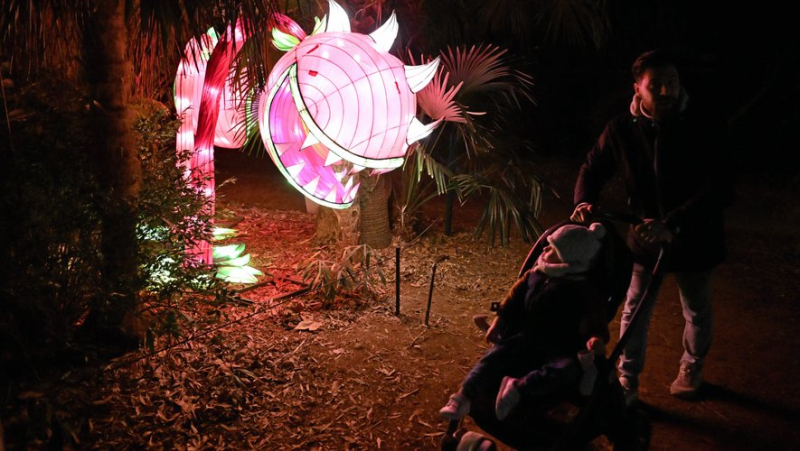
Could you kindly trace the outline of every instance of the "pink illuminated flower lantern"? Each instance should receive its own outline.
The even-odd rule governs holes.
[[[312,34],[304,39],[273,29],[273,41],[280,50],[289,50],[275,65],[260,96],[257,113],[260,133],[271,158],[291,184],[316,203],[334,208],[346,208],[352,204],[359,186],[353,175],[367,167],[373,174],[387,172],[402,165],[409,145],[431,133],[439,121],[424,126],[416,117],[416,94],[433,78],[440,60],[419,66],[405,66],[399,59],[388,53],[397,35],[398,25],[394,14],[378,29],[369,35],[350,32],[349,20],[344,10],[335,2],[329,1],[329,15],[320,21]]]
[[[232,77],[230,72],[218,87],[212,86],[206,87],[206,72],[209,60],[219,41],[216,31],[212,27],[202,36],[200,42],[193,38],[185,47],[185,56],[179,64],[174,86],[174,102],[183,122],[179,132],[177,145],[179,149],[195,149],[194,136],[198,131],[198,124],[200,113],[200,105],[204,89],[220,89],[218,114],[213,136],[213,145],[220,147],[233,149],[242,147],[246,137],[244,132],[245,102],[244,96],[232,89]],[[237,48],[245,42],[240,25],[236,30]],[[235,47],[234,53],[239,50]]]
[[[246,38],[241,21],[234,27],[229,27],[220,40],[213,28],[198,39],[192,39],[185,48],[185,56],[180,62],[176,76],[174,90],[175,105],[182,122],[177,134],[176,143],[177,150],[191,150],[192,154],[185,170],[187,179],[193,179],[201,184],[199,188],[209,199],[209,212],[213,217],[215,191],[214,168],[214,146],[236,148],[243,146],[246,137],[243,129],[245,122],[245,98],[231,87],[232,63]],[[209,264],[214,261],[210,243],[200,242],[192,252],[202,261]]]

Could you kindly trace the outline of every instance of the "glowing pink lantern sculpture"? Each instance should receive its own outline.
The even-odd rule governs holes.
[[[231,89],[230,77],[233,60],[246,39],[241,22],[233,29],[229,28],[219,41],[213,29],[201,37],[200,42],[193,38],[186,46],[185,57],[179,64],[175,82],[175,105],[182,122],[176,141],[177,150],[193,150],[192,156],[186,169],[187,178],[192,177],[199,181],[204,194],[211,199],[210,214],[214,215],[214,146],[236,148],[243,146],[246,135],[242,129],[245,115],[243,97]],[[210,243],[198,243],[197,249],[192,251],[204,262],[210,264],[214,260]]]
[[[401,166],[409,145],[429,134],[439,122],[424,125],[416,119],[416,93],[433,78],[439,63],[438,59],[421,66],[405,66],[400,60],[388,53],[397,35],[398,26],[394,13],[384,25],[369,35],[350,33],[349,20],[344,10],[333,1],[329,1],[329,15],[318,23],[313,35],[303,39],[272,29],[276,47],[289,51],[274,66],[258,104],[259,129],[269,155],[291,184],[316,203],[335,208],[346,208],[352,204],[359,186],[351,175],[365,168],[372,168],[375,175]]]

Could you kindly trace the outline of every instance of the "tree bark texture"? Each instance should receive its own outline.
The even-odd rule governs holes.
[[[358,199],[360,210],[360,215],[358,229],[360,233],[360,244],[366,244],[375,249],[381,249],[391,245],[392,237],[389,221],[390,210],[388,201],[391,191],[390,178],[386,176],[381,176],[376,178],[372,176],[370,185],[362,181],[362,188],[359,192]]]
[[[103,318],[101,326],[114,328],[120,325],[125,314],[133,308],[135,300],[137,269],[136,210],[141,184],[141,167],[138,155],[138,139],[133,127],[133,115],[128,103],[133,79],[133,66],[128,56],[128,33],[125,14],[125,0],[92,0],[89,31],[86,38],[87,62],[86,73],[93,98],[97,138],[100,179],[109,197],[109,205],[103,213],[103,229],[102,250],[105,258],[103,276],[107,289],[116,294],[112,298],[104,300],[99,307]]]

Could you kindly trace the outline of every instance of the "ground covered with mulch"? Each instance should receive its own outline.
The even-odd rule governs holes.
[[[246,244],[254,266],[264,270],[267,283],[239,294],[240,301],[224,308],[219,323],[203,323],[203,328],[187,332],[188,340],[159,341],[155,356],[146,350],[124,355],[103,366],[74,369],[44,384],[31,384],[20,397],[49,407],[53,415],[43,427],[55,429],[76,447],[196,449],[209,448],[252,449],[434,449],[443,435],[445,424],[437,412],[486,346],[469,319],[477,312],[486,313],[490,302],[503,296],[527,250],[492,247],[466,233],[448,237],[433,233],[402,247],[400,316],[396,315],[394,246],[377,253],[388,283],[373,297],[344,296],[325,306],[314,292],[276,301],[277,297],[298,291],[298,269],[311,253],[322,250],[313,247],[314,216],[302,212],[258,209],[234,204],[228,206],[240,219],[235,240]],[[24,411],[6,423],[7,435],[16,437],[33,413]],[[433,261],[445,255],[451,258],[438,266],[427,327],[425,323]]]
[[[313,293],[281,298],[302,288],[297,282],[303,262],[320,250],[313,245],[314,217],[305,212],[301,197],[243,157],[240,163],[226,166],[221,159],[218,169],[238,172],[240,182],[221,195],[220,210],[239,218],[237,241],[245,243],[254,265],[266,273],[258,287],[238,293],[238,300],[222,308],[218,322],[199,322],[179,340],[158,342],[155,356],[144,350],[123,355],[110,362],[100,359],[64,371],[41,375],[23,383],[21,392],[6,401],[4,424],[7,448],[45,448],[43,438],[72,449],[437,449],[447,425],[437,412],[487,346],[470,319],[476,313],[487,313],[490,302],[501,298],[514,279],[530,245],[513,238],[510,247],[492,247],[471,235],[468,220],[453,237],[442,236],[439,223],[417,241],[402,244],[400,316],[395,314],[394,247],[377,252],[388,283],[374,297],[340,296],[332,304]],[[700,400],[685,403],[667,394],[681,357],[683,320],[673,277],[666,279],[652,319],[647,364],[641,382],[639,412],[652,424],[651,449],[742,450],[746,449],[800,449],[800,359],[794,358],[800,345],[797,281],[800,276],[800,210],[794,200],[800,193],[798,180],[755,177],[742,181],[727,220],[729,259],[718,269],[714,287],[715,343],[707,361]],[[542,167],[561,193],[568,192],[576,168],[559,164]],[[569,215],[569,200],[549,199],[543,224],[548,227]],[[443,256],[450,258],[438,264],[428,326],[425,321],[433,262]],[[602,449],[610,446],[602,440],[593,444]],[[620,322],[611,322],[612,337]]]

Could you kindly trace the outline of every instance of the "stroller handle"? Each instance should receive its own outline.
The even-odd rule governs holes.
[[[633,214],[624,212],[604,210],[602,209],[594,209],[591,213],[592,219],[599,220],[606,220],[614,222],[620,222],[633,225],[637,225],[645,222],[641,218]]]

